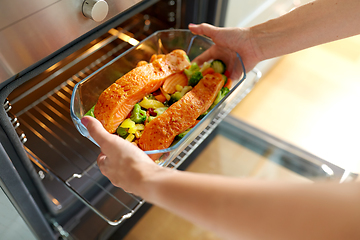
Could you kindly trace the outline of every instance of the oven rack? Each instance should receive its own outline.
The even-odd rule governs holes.
[[[70,118],[69,108],[72,89],[75,84],[88,76],[100,68],[108,61],[114,58],[114,55],[125,48],[129,43],[124,41],[111,49],[64,82],[16,113],[21,123],[23,129],[47,143],[52,149],[64,158],[64,164],[70,165],[74,173],[69,175],[69,173],[60,173],[54,166],[50,166],[32,151],[24,143],[24,148],[30,160],[41,169],[38,173],[42,180],[46,179],[46,176],[59,182],[78,199],[109,224],[113,226],[119,225],[126,219],[130,218],[145,201],[133,195],[113,186],[108,180],[103,183],[105,179],[98,168],[95,160],[100,151],[92,151],[91,160],[85,158],[82,164],[74,163],[70,157],[66,157],[54,141],[50,141],[41,130],[44,129],[62,145],[68,145],[65,138],[47,127],[49,123],[53,123],[71,138],[77,139],[76,132],[82,140],[88,142],[88,140],[79,135]],[[120,37],[122,41],[126,30],[111,29],[109,32],[110,36],[97,43],[72,61],[53,73],[44,80],[29,89],[11,101],[15,104],[25,97],[33,93],[59,75],[108,45]],[[97,195],[110,201],[115,203],[121,211],[121,215],[111,218],[105,213],[100,210],[101,207],[95,207],[101,199],[91,199],[91,197],[85,196],[90,190],[78,183],[84,181],[93,186],[91,191],[97,191]],[[62,204],[57,198],[49,194],[49,196],[56,209],[60,210],[67,204]],[[60,118],[67,126],[60,126],[56,117]],[[138,31],[132,37],[136,38],[145,33]],[[4,106],[11,106],[9,102],[5,102]],[[93,148],[99,148],[90,142]],[[131,45],[138,44],[134,40]],[[66,150],[72,150],[70,145]],[[127,203],[120,199],[127,199]],[[32,144],[31,140],[26,144]],[[51,112],[44,110],[48,108]],[[30,125],[30,121],[35,122]],[[117,196],[112,192],[116,192]]]
[[[31,135],[28,138],[38,137],[41,141],[45,142],[58,154],[65,159],[63,164],[69,165],[72,169],[64,173],[59,173],[59,163],[53,164],[43,161],[45,159],[32,151],[30,146],[34,141],[28,141],[24,147],[30,160],[36,164],[41,170],[39,173],[40,178],[46,180],[42,171],[44,171],[50,178],[55,179],[63,185],[66,189],[95,213],[109,224],[113,226],[121,224],[124,220],[129,218],[144,204],[143,200],[114,186],[108,181],[104,184],[104,179],[95,161],[97,156],[100,152],[97,146],[91,143],[89,158],[84,157],[69,146],[68,139],[62,137],[52,129],[46,127],[52,124],[62,132],[60,133],[76,141],[73,143],[88,144],[84,147],[89,147],[89,141],[81,136],[81,140],[78,140],[77,132],[70,118],[69,107],[72,90],[76,83],[82,80],[101,67],[117,52],[123,49],[129,43],[123,42],[112,49],[91,63],[74,75],[17,113],[18,118],[24,129]],[[225,108],[211,122],[178,156],[174,156],[174,159],[166,166],[172,168],[178,168],[186,159],[206,138],[226,116],[247,94],[261,77],[261,72],[255,69],[253,70],[255,77],[251,79],[245,79],[237,94]],[[74,60],[52,74],[43,81],[29,89],[12,101],[15,104],[24,97],[35,92],[39,88],[60,74],[106,46],[117,39],[124,31],[120,31],[116,29],[111,29],[109,37],[104,39],[82,54]],[[84,182],[90,183],[94,186],[110,201],[117,203],[120,209],[123,209],[119,215],[109,217],[108,212],[102,210],[97,201],[91,198],[91,194],[88,194],[89,190]],[[67,204],[63,204],[54,197],[50,196],[57,209],[61,209]],[[73,154],[78,160],[74,161],[64,152],[73,150]],[[135,38],[143,33],[137,32],[134,36]],[[33,121],[37,128],[29,123]],[[48,138],[54,139],[52,143]],[[53,142],[61,145],[60,147]],[[66,151],[63,150],[65,145]],[[126,198],[127,202],[122,199]]]

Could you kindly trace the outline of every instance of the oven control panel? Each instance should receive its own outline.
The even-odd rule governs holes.
[[[85,0],[83,3],[82,9],[84,16],[85,16],[95,21],[95,22],[99,22],[103,21],[106,17],[108,13],[109,8],[107,2],[103,0]]]

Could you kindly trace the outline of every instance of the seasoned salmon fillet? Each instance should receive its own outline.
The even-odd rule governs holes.
[[[94,114],[108,132],[114,133],[122,121],[128,116],[135,104],[148,94],[158,89],[163,83],[167,77],[175,73],[181,72],[190,65],[185,52],[181,50],[175,50],[161,58],[157,58],[152,62],[148,64],[138,66],[120,78],[114,83],[102,92],[94,109]]]
[[[207,74],[192,90],[187,93],[179,100],[173,104],[162,114],[157,117],[147,124],[139,140],[138,146],[145,151],[152,150],[156,150],[168,148],[172,143],[175,137],[191,127],[196,123],[196,119],[209,108],[214,101],[218,93],[224,85],[224,81],[221,75],[222,74],[215,73],[211,74]]]

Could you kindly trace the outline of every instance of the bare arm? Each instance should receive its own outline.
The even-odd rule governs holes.
[[[282,16],[251,28],[251,37],[254,41],[253,43],[258,49],[259,58],[266,59],[290,53],[321,44],[349,37],[360,33],[360,1],[356,0],[317,0],[299,7],[288,13]]]
[[[359,12],[360,6],[360,1],[356,0],[317,0],[299,7],[288,13],[282,16],[249,28],[219,28],[206,24],[195,25],[190,24],[189,29],[196,34],[205,35],[211,38],[219,46],[231,49],[239,53],[243,58],[246,70],[249,71],[260,61],[284,55],[314,46],[359,34],[360,32],[360,16]],[[211,49],[206,55],[202,56],[202,62],[217,56],[216,49]]]
[[[172,170],[160,167],[152,162],[141,150],[122,139],[105,131],[100,123],[93,118],[87,117],[81,119],[91,135],[99,144],[103,153],[98,157],[98,164],[102,173],[110,179],[113,184],[141,196],[147,201],[166,209],[227,239],[351,239],[360,239],[360,229],[358,225],[360,221],[360,189],[359,183],[352,183],[340,185],[335,183],[301,184],[247,180]]]

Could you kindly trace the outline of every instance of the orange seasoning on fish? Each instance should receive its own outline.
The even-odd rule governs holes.
[[[218,93],[224,85],[224,80],[220,73],[214,73],[212,74],[207,74],[192,90],[187,93],[179,100],[173,104],[163,113],[154,119],[146,125],[142,135],[141,136],[138,144],[141,149],[145,151],[152,150],[158,150],[168,148],[172,143],[175,137],[176,136],[191,127],[196,123],[196,119],[208,109],[214,101]]]
[[[126,118],[133,108],[135,104],[141,100],[145,96],[157,90],[164,82],[166,78],[175,73],[181,72],[190,65],[186,53],[182,50],[175,50],[161,58],[157,58],[152,62],[148,64],[141,64],[120,78],[114,83],[102,92],[94,109],[94,114],[108,132],[114,133],[122,121]]]

